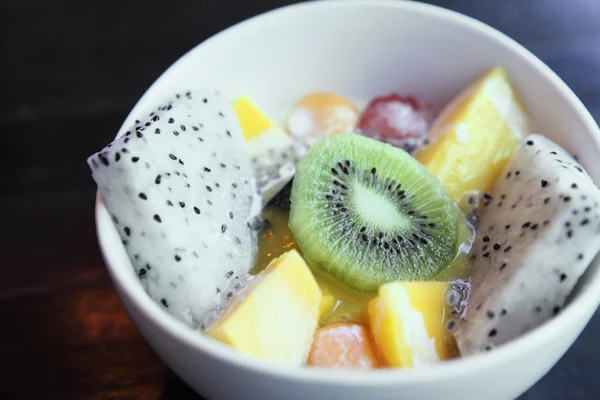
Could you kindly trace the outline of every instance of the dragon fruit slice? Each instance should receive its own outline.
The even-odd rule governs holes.
[[[471,296],[466,313],[466,322],[461,319],[450,323],[448,329],[454,329],[458,345],[463,356],[493,349],[535,328],[558,313],[580,277],[600,249],[600,217],[599,212],[600,192],[584,169],[562,148],[541,135],[533,134],[525,138],[515,153],[493,190],[491,199],[485,202],[479,218],[479,228],[474,246]]]
[[[263,206],[269,203],[292,179],[295,173],[297,164],[307,151],[308,145],[303,142],[293,138],[286,133],[277,129],[273,129],[265,132],[259,136],[248,141],[247,146],[250,156],[251,164],[256,180],[257,190],[261,197]]]
[[[217,92],[204,90],[177,96],[141,121],[101,151],[88,158],[88,162],[104,203],[111,215],[136,272],[148,294],[174,316],[194,328],[202,327],[207,315],[211,315],[219,306],[224,293],[232,287],[231,281],[243,281],[253,264],[256,252],[256,227],[249,222],[257,212],[259,203],[243,137],[236,117],[228,104],[221,100]]]

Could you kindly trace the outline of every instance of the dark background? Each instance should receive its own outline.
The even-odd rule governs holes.
[[[0,133],[0,399],[199,399],[191,390],[178,380],[158,359],[129,320],[112,289],[96,242],[93,219],[95,186],[84,160],[111,140],[131,108],[149,85],[179,56],[214,33],[251,16],[291,2],[272,0],[204,1],[147,1],[4,0],[0,1]],[[598,121],[600,116],[600,0],[438,0],[428,2],[457,10],[492,25],[523,44],[553,68],[579,96]],[[580,338],[553,370],[522,398],[533,400],[600,398],[600,317],[597,313]]]

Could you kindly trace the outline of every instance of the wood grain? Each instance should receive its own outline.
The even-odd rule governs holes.
[[[182,54],[211,35],[250,16],[292,2],[280,0],[216,1],[183,0],[175,3],[150,0],[83,2],[71,0],[6,0],[0,3],[0,48],[3,56],[0,65],[0,149],[0,321],[0,399],[201,399],[165,367],[134,328],[110,285],[96,241],[93,214],[95,189],[84,159],[111,139],[133,105],[151,83]],[[485,21],[516,39],[549,64],[581,98],[596,118],[600,120],[600,8],[598,0],[435,0],[428,3],[444,6]],[[595,399],[600,390],[597,372],[600,361],[600,318],[597,314],[573,347],[552,371],[527,393],[523,399]]]

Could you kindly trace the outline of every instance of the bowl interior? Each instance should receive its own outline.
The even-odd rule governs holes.
[[[298,97],[312,91],[332,91],[348,97],[360,108],[373,96],[396,91],[443,105],[469,83],[490,68],[499,64],[505,66],[534,121],[535,130],[558,142],[577,155],[595,181],[600,181],[599,133],[596,124],[574,95],[554,73],[529,53],[506,37],[482,24],[452,12],[413,2],[393,1],[332,1],[297,5],[274,11],[237,25],[204,42],[180,59],[156,81],[135,107],[123,126],[129,126],[138,115],[147,113],[165,98],[175,92],[206,86],[219,89],[227,95],[246,93],[277,120],[282,122],[286,112]],[[152,318],[159,318],[166,329],[182,332],[179,327],[145,296],[106,211],[99,201],[97,220],[99,239],[110,272],[117,286]],[[594,263],[586,275],[572,306],[579,301],[598,304],[600,297],[597,290],[589,294],[591,286],[600,287],[599,263]],[[218,346],[195,332],[194,344],[203,349]],[[528,335],[536,335],[542,330],[553,329],[547,324]],[[567,318],[571,307],[567,308],[557,319]],[[580,300],[584,293],[589,296]]]

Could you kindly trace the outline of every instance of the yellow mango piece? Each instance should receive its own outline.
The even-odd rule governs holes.
[[[450,309],[445,300],[446,291],[451,286],[445,282],[423,282],[391,282],[380,286],[378,296],[370,302],[368,308],[369,320],[374,340],[381,356],[387,366],[399,368],[408,368],[437,362],[455,357],[458,353],[454,339],[447,327],[447,317]]]
[[[215,339],[232,347],[243,353],[264,359],[294,365],[300,365],[305,361],[309,351],[312,339],[317,327],[322,296],[319,287],[306,263],[296,250],[291,250],[272,260],[266,268],[257,275],[222,316],[207,330],[207,334]]]
[[[521,139],[529,133],[529,122],[524,107],[510,83],[505,69],[499,66],[494,68],[478,80],[462,91],[446,108],[432,126],[430,134],[432,144],[423,148],[415,157],[439,179],[455,202],[459,202],[466,192],[471,191],[488,192],[499,177]]]
[[[240,96],[233,100],[232,106],[237,116],[244,136],[246,140],[259,136],[262,133],[268,130],[275,129],[279,129],[275,123],[246,96]]]

